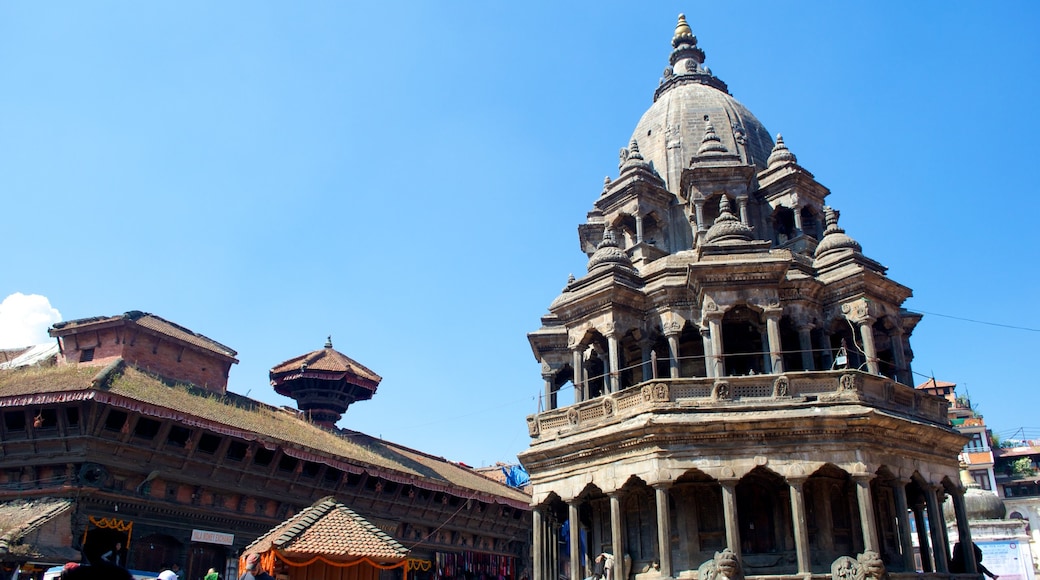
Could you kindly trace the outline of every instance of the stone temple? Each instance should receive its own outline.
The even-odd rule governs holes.
[[[532,478],[534,580],[586,577],[599,553],[613,556],[612,578],[694,578],[827,575],[848,578],[945,574],[952,570],[976,570],[972,550],[965,550],[964,562],[950,562],[953,544],[970,542],[957,456],[966,440],[948,425],[946,400],[913,389],[910,337],[921,316],[902,307],[912,290],[896,282],[839,225],[839,212],[825,204],[830,191],[801,166],[778,134],[775,143],[761,122],[729,93],[727,85],[704,66],[705,55],[681,14],[662,81],[620,156],[618,175],[596,193],[586,222],[578,227],[581,250],[589,256],[587,274],[570,278],[529,340],[545,381],[545,409],[527,418],[532,444],[519,456]],[[951,504],[961,536],[947,539],[943,504]]]

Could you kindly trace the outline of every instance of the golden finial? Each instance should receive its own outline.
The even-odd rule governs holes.
[[[678,38],[684,36],[692,36],[692,31],[687,22],[684,14],[678,14],[678,21],[675,29],[675,33],[673,38]]]

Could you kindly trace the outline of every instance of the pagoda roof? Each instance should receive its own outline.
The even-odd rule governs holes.
[[[382,378],[373,371],[342,353],[332,348],[331,338],[324,348],[284,361],[271,369],[270,374],[273,383],[277,384],[299,378],[312,377],[334,380],[350,377],[361,379],[359,383],[374,390]]]

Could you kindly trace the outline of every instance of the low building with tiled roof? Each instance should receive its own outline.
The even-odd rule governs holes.
[[[53,496],[74,501],[70,548],[81,549],[87,559],[95,560],[120,541],[124,547],[123,560],[133,568],[155,570],[177,561],[191,577],[203,575],[210,566],[231,573],[243,548],[269,529],[330,495],[409,548],[417,570],[409,578],[437,578],[436,561],[504,561],[512,571],[529,551],[530,496],[445,459],[351,430],[337,429],[311,410],[276,407],[217,388],[219,381],[198,384],[199,365],[232,364],[237,353],[216,342],[153,315],[132,312],[122,316],[82,319],[51,328],[62,350],[55,363],[0,370],[0,433],[4,452],[0,459],[0,502]],[[311,366],[294,378],[291,367],[308,359],[307,355],[283,363],[271,371],[284,384],[297,380],[324,381],[334,392],[343,380],[372,394],[381,377],[352,360],[349,368]],[[349,359],[329,346],[322,358],[343,366]]]
[[[263,568],[273,575],[285,575],[292,579],[296,578],[331,577],[323,571],[327,568],[357,568],[351,571],[350,577],[359,580],[377,580],[380,570],[402,567],[407,564],[408,549],[395,539],[341,502],[331,496],[321,499],[274,528],[246,547],[240,560],[240,567],[244,567],[248,555],[258,554]]]

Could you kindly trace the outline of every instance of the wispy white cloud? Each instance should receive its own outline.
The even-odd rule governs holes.
[[[53,324],[62,320],[60,312],[52,307],[47,297],[35,294],[27,295],[17,292],[6,297],[0,304],[0,348],[17,348],[46,342],[52,340],[47,333],[47,329]]]

